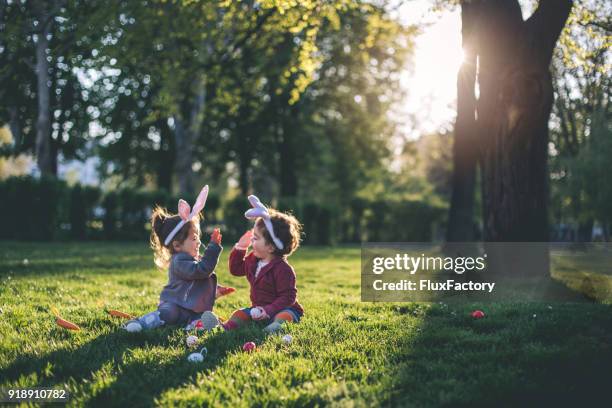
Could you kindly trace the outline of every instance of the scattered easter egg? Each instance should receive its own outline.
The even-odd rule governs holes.
[[[250,310],[250,314],[251,318],[255,319],[255,320],[259,319],[262,315],[261,309],[257,308],[253,308]]]
[[[198,337],[193,335],[189,335],[186,339],[186,343],[188,347],[194,347],[198,342]]]
[[[243,351],[248,352],[250,352],[256,349],[256,344],[253,342],[246,342],[243,346]]]
[[[200,353],[195,352],[190,354],[187,359],[191,362],[201,362],[204,360],[204,356]]]
[[[206,347],[204,347],[198,352],[191,353],[187,358],[188,361],[196,363],[202,362],[207,354],[207,350]]]
[[[476,310],[471,313],[471,317],[475,318],[476,319],[484,318],[485,317],[485,313],[483,311],[479,310]]]

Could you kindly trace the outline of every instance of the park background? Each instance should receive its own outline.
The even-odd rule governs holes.
[[[610,240],[612,197],[608,159],[612,153],[610,93],[610,7],[605,1],[560,2],[506,1],[243,1],[0,1],[0,250],[2,353],[0,363],[2,385],[67,385],[77,403],[152,404],[178,402],[311,405],[331,403],[429,405],[532,401],[538,397],[577,403],[601,397],[611,358],[609,296],[570,305],[488,305],[486,322],[469,320],[470,306],[454,308],[444,304],[360,304],[358,243],[384,241],[565,241],[581,243]],[[298,272],[301,297],[310,315],[291,331],[297,339],[292,348],[262,337],[256,327],[228,339],[206,338],[212,353],[201,368],[188,365],[180,331],[168,329],[137,338],[117,330],[120,323],[105,315],[105,306],[142,314],[153,306],[166,275],[154,269],[147,243],[150,211],[155,203],[174,209],[179,196],[191,202],[203,183],[212,188],[204,213],[204,231],[220,225],[228,248],[247,226],[245,196],[252,192],[274,207],[294,212],[304,225],[303,248],[291,259]],[[588,275],[594,284],[610,288],[609,249],[604,243],[595,255],[550,260],[568,283]],[[218,271],[222,281],[237,286],[238,294],[219,301],[218,311],[225,316],[249,300],[245,282],[229,277],[224,257]],[[48,307],[55,306],[85,329],[72,335],[55,327]],[[262,353],[241,356],[238,346],[251,336],[263,344]],[[258,378],[268,378],[275,387],[264,387]]]

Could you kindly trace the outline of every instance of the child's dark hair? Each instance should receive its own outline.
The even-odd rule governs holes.
[[[181,243],[187,238],[192,226],[199,226],[199,214],[197,214],[179,230],[168,245],[164,245],[165,239],[181,220],[179,214],[171,214],[164,208],[156,206],[153,211],[151,217],[151,232],[150,241],[151,247],[154,253],[154,263],[161,269],[167,269],[171,257],[175,252],[172,242],[177,242]]]
[[[283,244],[283,249],[277,248],[274,244],[270,234],[266,227],[262,218],[257,218],[255,225],[261,232],[266,242],[275,248],[274,255],[284,257],[291,255],[299,246],[302,231],[302,227],[298,220],[293,215],[272,209],[268,209],[272,225],[276,236]]]

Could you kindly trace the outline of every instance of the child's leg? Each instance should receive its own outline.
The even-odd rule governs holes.
[[[184,316],[184,309],[176,304],[169,302],[162,302],[158,307],[158,311],[160,315],[161,320],[165,321],[167,324],[172,325],[179,324]]]
[[[251,320],[250,313],[250,308],[245,308],[234,311],[233,313],[228,320],[228,321],[223,324],[224,330],[232,330],[238,328],[246,323]]]
[[[283,324],[290,322],[299,322],[300,316],[298,312],[291,308],[286,308],[277,313],[273,318],[271,323],[263,329],[268,333],[272,333],[276,332],[281,329]]]
[[[131,320],[126,323],[124,327],[127,331],[132,332],[139,332],[144,329],[147,330],[156,328],[161,326],[166,323],[164,319],[160,317],[160,312],[161,311],[157,310],[146,314],[136,319]]]
[[[158,306],[158,310],[160,314],[160,318],[168,324],[171,325],[185,325],[192,322],[200,317],[200,313],[182,307],[173,303],[169,302],[164,302]]]
[[[166,324],[170,325],[181,324],[186,324],[197,318],[199,314],[170,302],[163,302],[158,306],[158,310],[146,314],[136,319],[130,321],[126,323],[125,328],[131,332],[138,332],[142,330],[148,330],[156,328]]]

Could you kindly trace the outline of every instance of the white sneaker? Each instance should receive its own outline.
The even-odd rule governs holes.
[[[278,332],[283,328],[283,324],[282,323],[278,321],[275,321],[273,322],[264,328],[264,331],[267,333],[272,334]]]
[[[209,331],[221,325],[220,321],[214,313],[210,311],[205,311],[204,313],[203,311],[201,318],[202,324],[204,329]]]
[[[129,322],[124,326],[125,330],[131,333],[134,333],[142,331],[142,326],[138,321],[134,320],[134,321]]]

